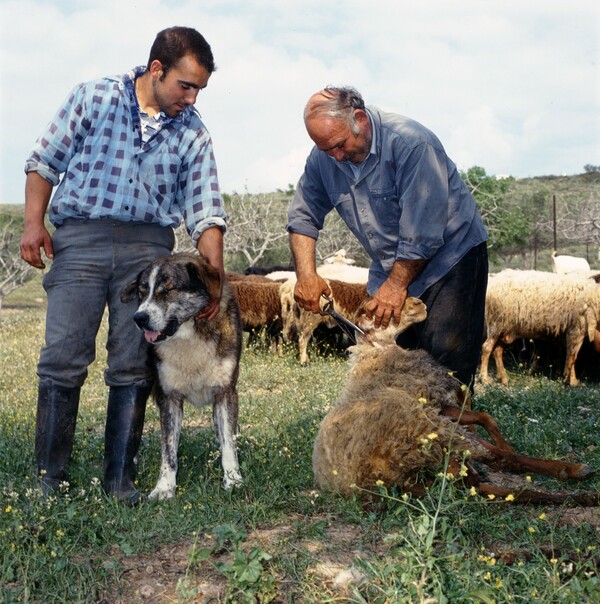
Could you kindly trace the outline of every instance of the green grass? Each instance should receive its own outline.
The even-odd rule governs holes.
[[[177,498],[164,503],[147,502],[129,509],[104,496],[100,485],[106,393],[103,377],[105,324],[99,338],[97,356],[83,390],[69,487],[63,495],[42,500],[35,488],[33,440],[36,393],[35,367],[44,329],[43,297],[36,282],[8,297],[0,317],[2,371],[0,375],[0,601],[8,602],[176,601],[183,602],[222,601],[249,602],[557,602],[600,602],[598,563],[599,510],[573,510],[522,506],[481,499],[440,478],[422,500],[404,499],[383,488],[373,502],[366,504],[315,491],[312,481],[311,462],[312,444],[319,422],[336,399],[345,379],[346,365],[343,357],[312,354],[310,366],[300,368],[291,350],[280,357],[261,352],[244,352],[239,387],[241,403],[239,450],[245,485],[231,494],[221,489],[221,468],[209,410],[186,409],[181,443]],[[599,469],[600,384],[590,383],[569,390],[546,378],[532,378],[514,370],[509,388],[491,387],[477,394],[475,407],[491,412],[515,448],[532,454],[585,462]],[[149,405],[138,475],[140,489],[148,493],[159,475],[159,425],[154,405]],[[344,587],[334,584],[334,577],[349,567],[362,579]],[[600,489],[599,477],[586,483],[586,489]],[[566,488],[546,478],[545,487]]]

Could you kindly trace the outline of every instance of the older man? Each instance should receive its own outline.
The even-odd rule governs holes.
[[[366,107],[360,94],[352,88],[329,87],[311,96],[304,112],[305,126],[315,145],[309,156],[289,210],[288,231],[297,274],[295,296],[300,307],[318,313],[321,294],[330,292],[327,283],[316,273],[315,262],[316,241],[327,214],[335,208],[371,258],[368,291],[372,298],[366,307],[377,325],[387,326],[391,320],[398,321],[406,296],[420,297],[428,306],[428,319],[401,336],[400,345],[422,348],[455,373],[458,379],[472,387],[481,348],[488,266],[486,245],[487,235],[474,200],[437,137],[416,121],[372,107]]]

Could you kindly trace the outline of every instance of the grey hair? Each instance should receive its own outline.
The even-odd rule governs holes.
[[[365,110],[365,103],[360,93],[355,89],[351,87],[341,87],[327,86],[319,95],[318,101],[311,98],[304,111],[304,120],[306,121],[315,117],[325,117],[347,121],[354,133],[358,134],[359,129],[355,121],[354,112],[356,109]]]

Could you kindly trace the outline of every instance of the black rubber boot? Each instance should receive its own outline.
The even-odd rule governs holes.
[[[128,386],[110,387],[109,393],[105,437],[104,474],[104,488],[107,494],[112,495],[125,503],[136,505],[140,500],[141,494],[136,488],[134,483],[136,474],[136,457],[141,441],[147,400],[151,390],[150,386]]]
[[[44,497],[59,490],[60,483],[68,480],[67,465],[71,456],[80,396],[80,388],[67,388],[40,385],[38,389],[35,446],[35,453],[37,468],[37,473],[40,480]]]

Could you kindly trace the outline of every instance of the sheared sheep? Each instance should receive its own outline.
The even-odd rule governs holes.
[[[428,474],[434,476],[443,469],[446,452],[450,452],[449,471],[483,494],[493,494],[498,497],[512,496],[519,501],[561,503],[571,501],[584,505],[599,505],[600,493],[559,493],[525,488],[516,490],[481,480],[472,465],[473,460],[503,471],[540,473],[563,479],[585,479],[594,472],[588,465],[539,459],[517,454],[501,435],[493,418],[485,413],[470,411],[464,407],[468,391],[424,351],[403,349],[395,344],[396,336],[411,324],[423,320],[426,315],[424,303],[410,297],[403,308],[400,325],[390,325],[385,330],[373,328],[373,320],[367,320],[364,314],[357,321],[366,334],[357,336],[358,344],[350,349],[351,369],[346,386],[337,405],[328,413],[320,426],[313,449],[313,470],[318,487],[349,495],[356,491],[355,487],[371,491],[381,482],[388,487],[395,486],[402,492],[419,493]],[[484,426],[494,443],[487,441],[465,427],[474,424]]]
[[[578,385],[575,370],[575,362],[586,335],[592,343],[600,338],[597,332],[600,327],[600,288],[594,279],[539,271],[508,269],[489,277],[485,311],[487,336],[482,348],[480,376],[482,382],[489,383],[488,366],[490,356],[493,352],[499,380],[504,384],[509,383],[502,359],[504,344],[509,344],[518,338],[561,337],[565,339],[567,352],[564,370],[564,381],[566,385]]]

